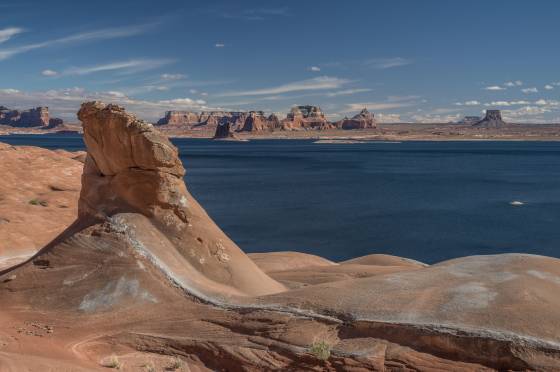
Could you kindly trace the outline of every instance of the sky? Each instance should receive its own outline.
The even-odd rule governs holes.
[[[0,105],[21,109],[42,105],[50,107],[51,115],[73,121],[81,102],[94,99],[121,104],[145,120],[156,120],[168,110],[261,110],[284,115],[293,105],[318,105],[332,120],[353,115],[366,106],[383,122],[444,122],[457,120],[466,115],[482,115],[485,109],[501,109],[505,118],[513,122],[560,122],[560,21],[560,2],[553,0],[477,0],[461,1],[439,0],[263,0],[211,1],[147,0],[121,1],[0,0]]]

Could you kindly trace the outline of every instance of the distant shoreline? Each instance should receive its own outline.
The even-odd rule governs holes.
[[[452,141],[560,141],[560,124],[514,124],[501,128],[479,128],[466,125],[448,124],[432,124],[418,123],[410,124],[403,123],[399,124],[379,124],[377,129],[344,130],[340,129],[318,130],[303,130],[283,131],[248,133],[250,132],[235,132],[240,141],[255,140],[292,140],[301,139],[337,143],[353,143],[379,141],[384,142],[427,141],[441,142]],[[63,135],[79,134],[78,125],[72,125],[74,131],[67,127],[64,133],[53,130],[10,128],[1,128],[0,135]],[[186,130],[179,128],[159,126],[159,130],[171,138],[200,138],[211,139],[214,135],[214,130]]]

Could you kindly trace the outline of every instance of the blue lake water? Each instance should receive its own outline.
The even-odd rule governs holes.
[[[186,179],[188,188],[223,230],[247,252],[289,250],[308,252],[336,260],[342,260],[371,253],[387,253],[431,263],[465,255],[513,252],[525,252],[560,257],[560,142],[417,142],[350,144],[315,144],[307,140],[262,140],[247,142],[217,142],[199,139],[175,139],[187,172]],[[0,136],[0,141],[18,145],[30,145],[71,150],[84,149],[81,137],[60,135],[38,136],[13,136]],[[511,206],[511,201],[522,201],[525,205]]]

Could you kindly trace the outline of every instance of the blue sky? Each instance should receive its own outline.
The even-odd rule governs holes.
[[[48,104],[53,114],[73,121],[81,100],[91,99],[118,102],[145,119],[154,120],[170,109],[201,111],[214,109],[237,110],[255,109],[285,114],[294,104],[318,104],[332,119],[353,114],[366,106],[383,121],[453,121],[465,115],[478,115],[488,108],[502,109],[508,120],[522,122],[560,122],[560,50],[557,46],[560,33],[560,1],[474,0],[465,1],[433,0],[383,0],[215,1],[109,1],[101,0],[84,2],[19,0],[0,0],[0,105],[19,108]]]

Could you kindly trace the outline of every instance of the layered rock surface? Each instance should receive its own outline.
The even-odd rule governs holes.
[[[373,113],[370,113],[365,107],[362,111],[350,119],[346,118],[338,122],[336,125],[338,128],[346,130],[359,129],[363,129],[376,128],[376,121]]]
[[[0,270],[11,263],[17,263],[33,254],[53,239],[77,218],[77,206],[80,189],[80,180],[85,152],[73,153],[61,150],[53,151],[29,146],[17,147],[0,143],[0,203]]]
[[[294,106],[282,122],[283,129],[293,130],[296,129],[317,129],[321,130],[333,128],[334,126],[328,121],[320,108],[316,106],[307,105],[303,106]]]
[[[4,106],[0,106],[0,125],[5,125],[17,127],[53,127],[61,125],[63,123],[62,119],[54,118],[50,118],[48,107],[38,107],[27,110],[11,110]]]
[[[148,361],[165,368],[165,357],[178,357],[192,370],[260,371],[265,370],[362,371],[419,370],[423,371],[558,370],[560,365],[560,317],[558,293],[560,289],[560,259],[520,254],[466,257],[429,266],[415,261],[384,255],[372,255],[336,263],[312,255],[290,252],[251,255],[252,261],[216,226],[188,192],[183,181],[184,169],[172,144],[150,125],[137,119],[117,106],[93,102],[84,104],[80,112],[88,152],[83,173],[78,220],[28,262],[0,272],[0,367],[9,371],[43,368],[97,370],[104,359],[114,354],[125,363],[124,370],[141,370]]]

